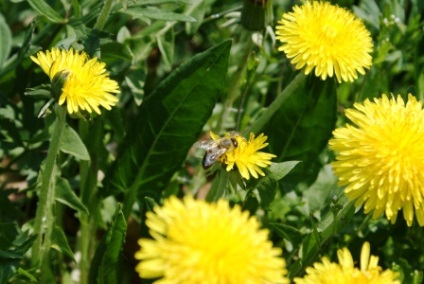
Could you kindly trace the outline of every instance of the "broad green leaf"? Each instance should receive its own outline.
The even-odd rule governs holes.
[[[90,283],[109,283],[111,284],[120,283],[121,278],[120,273],[121,270],[119,266],[120,262],[122,248],[124,243],[127,227],[126,221],[119,205],[116,211],[113,222],[107,231],[96,251],[95,255],[91,264],[90,277]]]
[[[135,18],[139,18],[143,20],[145,18],[149,18],[157,20],[172,21],[194,22],[197,20],[192,17],[187,15],[175,13],[173,12],[166,12],[159,9],[146,8],[136,7],[132,7],[125,10],[123,12],[134,17]]]
[[[169,75],[144,102],[141,106],[138,115],[127,131],[127,135],[112,170],[109,174],[110,180],[105,182],[108,190],[104,190],[105,194],[109,194],[113,191],[119,190],[124,192],[130,189],[160,193],[165,187],[174,172],[179,169],[186,156],[189,149],[197,139],[204,125],[210,116],[223,87],[228,66],[228,59],[231,43],[230,41],[226,41],[192,58]]]
[[[326,146],[328,141],[331,137],[335,124],[337,116],[337,99],[335,83],[331,78],[324,81],[312,75],[307,78],[285,102],[279,110],[268,123],[263,131],[268,135],[269,148],[271,153],[278,155],[274,161],[291,160],[302,161],[284,180],[285,184],[294,186],[300,181],[310,184],[315,180],[322,165],[319,159],[320,154]]]
[[[70,258],[74,261],[75,261],[74,256],[72,250],[69,245],[65,234],[62,229],[58,226],[55,225],[52,231],[51,237],[52,239],[52,248],[53,248],[62,253]]]
[[[1,41],[0,48],[0,71],[2,68],[4,63],[8,57],[12,46],[12,34],[9,27],[4,18],[2,14],[0,12],[0,37]]]
[[[88,152],[84,144],[76,131],[72,128],[68,126],[66,126],[63,132],[61,141],[60,150],[65,153],[72,155],[78,159],[83,160],[90,160],[90,157]]]
[[[54,23],[63,23],[64,19],[59,15],[55,9],[54,9],[48,4],[43,0],[27,0],[31,7],[35,10],[40,14],[44,16],[50,21]]]
[[[69,183],[66,179],[59,177],[56,182],[55,199],[63,204],[64,204],[75,210],[89,214],[89,212],[85,205],[83,204],[75,193],[72,189]]]

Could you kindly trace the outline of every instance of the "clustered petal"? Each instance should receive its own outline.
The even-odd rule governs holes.
[[[165,201],[163,207],[155,207],[152,212],[147,213],[146,224],[153,239],[140,239],[138,244],[142,247],[134,256],[141,262],[135,267],[141,278],[162,278],[154,283],[235,283],[289,283],[286,277],[285,261],[281,256],[281,248],[274,248],[268,238],[269,230],[261,229],[258,220],[254,217],[250,217],[248,212],[242,212],[239,206],[230,207],[228,201],[222,200],[212,204],[199,200],[195,200],[191,197],[185,197],[182,201],[173,196]]]
[[[293,12],[284,13],[276,28],[277,39],[283,43],[279,50],[284,51],[287,56],[296,69],[304,69],[304,73],[308,74],[315,69],[315,75],[325,80],[327,77],[331,77],[335,74],[338,82],[347,81],[353,82],[358,77],[357,73],[365,74],[365,69],[369,69],[372,64],[372,58],[370,54],[373,48],[372,40],[369,32],[365,27],[361,20],[357,19],[352,13],[345,9],[332,5],[328,2],[312,1],[307,1],[304,5],[293,7]]]
[[[261,168],[265,168],[272,164],[270,160],[276,156],[272,154],[260,151],[269,144],[265,142],[268,138],[262,133],[257,137],[252,133],[251,133],[248,141],[240,135],[233,135],[233,137],[237,142],[237,146],[232,148],[222,155],[220,161],[226,165],[226,170],[231,171],[236,167],[242,177],[249,180],[251,176],[258,179],[259,175],[264,176],[265,174]],[[226,133],[224,137],[230,137],[231,133]]]
[[[313,267],[306,268],[306,275],[302,278],[295,278],[294,280],[296,284],[332,284],[336,283],[343,284],[399,284],[398,275],[389,269],[382,271],[382,268],[378,264],[378,257],[370,255],[370,246],[368,242],[364,242],[361,252],[360,269],[354,267],[354,262],[350,251],[346,248],[340,249],[337,254],[338,256],[339,264],[329,261],[328,257],[323,257],[321,261],[314,263]]]
[[[86,53],[81,51],[67,50],[52,48],[52,51],[38,52],[36,57],[31,56],[32,60],[41,67],[44,72],[48,75],[52,82],[56,75],[66,74],[66,80],[62,88],[62,91],[58,102],[60,106],[66,102],[67,109],[70,114],[77,113],[81,110],[86,111],[90,113],[94,110],[97,114],[101,113],[99,106],[101,106],[108,110],[118,102],[118,98],[110,93],[119,93],[119,88],[117,82],[109,78],[109,74],[105,68],[105,63],[101,62],[96,58],[90,58]]]
[[[353,123],[337,129],[333,132],[334,137],[329,143],[331,148],[338,153],[336,157],[337,161],[332,164],[333,170],[339,178],[339,184],[345,186],[345,193],[352,200],[356,200],[356,206],[364,205],[365,214],[373,211],[373,217],[376,218],[384,213],[391,222],[395,223],[398,211],[403,210],[403,214],[408,226],[412,225],[415,216],[420,226],[424,226],[424,176],[423,172],[424,166],[424,112],[421,101],[417,101],[415,97],[409,94],[407,103],[399,96],[389,99],[384,93],[382,97],[373,101],[367,100],[362,104],[356,103],[353,109],[348,109],[345,114]]]

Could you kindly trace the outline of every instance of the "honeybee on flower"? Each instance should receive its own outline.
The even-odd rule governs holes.
[[[206,150],[202,161],[202,165],[204,169],[208,169],[220,159],[226,152],[234,149],[238,144],[237,137],[241,137],[239,133],[235,132],[231,132],[229,137],[224,137],[220,138],[220,137],[211,132],[210,134],[212,139],[207,140],[199,141],[194,144],[195,147]]]
[[[265,168],[272,164],[271,160],[275,155],[257,150],[267,147],[268,143],[264,143],[268,137],[261,133],[257,138],[253,133],[250,134],[249,141],[237,132],[228,132],[222,137],[210,131],[211,140],[200,141],[195,143],[196,147],[206,150],[202,163],[204,168],[208,168],[217,162],[218,162],[225,166],[228,172],[234,169],[237,169],[242,177],[249,181],[251,175],[252,177],[257,178],[265,175],[261,168]]]

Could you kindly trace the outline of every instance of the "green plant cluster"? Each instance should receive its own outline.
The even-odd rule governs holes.
[[[410,92],[420,99],[424,99],[424,2],[419,0],[346,0],[335,3],[351,10],[364,21],[374,40],[373,67],[353,83],[338,84],[333,80],[322,81],[314,76],[299,81],[300,71],[294,69],[283,53],[278,51],[273,28],[282,14],[301,1],[277,0],[270,2],[273,18],[265,17],[269,22],[256,32],[245,28],[241,19],[243,1],[203,0],[61,0],[0,0],[0,283],[141,283],[133,268],[137,263],[134,257],[139,237],[148,237],[144,214],[170,195],[196,194],[212,201],[225,197],[259,218],[263,226],[270,230],[273,243],[283,249],[290,278],[303,275],[307,267],[326,255],[335,261],[337,249],[348,246],[357,261],[363,241],[370,241],[373,255],[379,255],[381,267],[399,271],[403,283],[422,283],[424,267],[424,232],[416,223],[409,228],[401,217],[393,226],[383,217],[373,220],[348,201],[331,170],[330,164],[334,157],[327,144],[335,127],[347,123],[342,110],[368,98],[378,97],[383,93],[401,94],[405,99]],[[60,111],[51,99],[49,79],[29,57],[52,47],[82,50],[106,63],[111,78],[117,81],[121,91],[118,105],[98,116],[67,117],[57,158],[52,165],[54,193],[52,211],[47,213],[54,222],[49,234],[48,265],[40,269],[34,223],[42,181],[46,173],[46,158]],[[218,171],[217,176],[210,175],[201,167],[202,153],[192,147],[204,134],[213,131],[221,134],[234,129],[247,137],[250,132],[267,134],[269,145],[265,150],[277,156],[263,178],[242,182],[236,172]],[[287,86],[297,81],[296,88],[286,97]]]

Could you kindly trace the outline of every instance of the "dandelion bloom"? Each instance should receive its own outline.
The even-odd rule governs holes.
[[[356,103],[353,109],[346,110],[346,115],[353,123],[337,129],[333,132],[334,137],[329,143],[331,148],[338,153],[336,157],[337,161],[332,164],[335,174],[339,177],[339,185],[346,185],[345,192],[349,198],[356,201],[356,206],[364,205],[365,214],[373,211],[373,219],[385,212],[386,217],[394,224],[399,210],[403,209],[403,214],[408,226],[412,225],[415,215],[420,226],[424,226],[424,206],[423,202],[424,186],[424,177],[423,173],[424,165],[424,113],[421,102],[411,95],[409,95],[407,104],[400,96],[389,99],[384,93],[381,99],[374,99],[374,102],[367,100],[362,104]]]
[[[263,133],[256,137],[252,132],[250,135],[249,140],[247,140],[239,134],[230,133],[226,133],[224,138],[231,138],[236,140],[236,146],[232,147],[221,156],[219,160],[222,164],[226,165],[226,170],[231,171],[236,167],[242,177],[249,180],[251,176],[258,179],[259,175],[264,176],[265,174],[261,168],[265,168],[272,164],[271,159],[276,156],[272,154],[263,152],[258,150],[265,148],[269,143],[265,143],[267,137]],[[211,137],[216,141],[222,138],[211,132]]]
[[[249,212],[242,212],[240,206],[230,207],[228,201],[222,200],[212,204],[199,200],[195,200],[191,197],[186,197],[182,201],[173,196],[164,202],[163,207],[155,207],[153,211],[148,213],[146,223],[153,239],[140,239],[138,243],[141,247],[134,257],[141,262],[135,267],[141,278],[161,278],[156,283],[229,283],[289,283],[285,276],[287,272],[284,259],[280,257],[282,249],[274,247],[268,239],[269,230],[261,229],[258,220],[254,217],[249,217]]]
[[[58,102],[60,106],[66,102],[67,109],[70,114],[77,113],[82,109],[90,113],[94,110],[97,114],[101,113],[99,106],[101,106],[108,110],[118,102],[118,98],[110,93],[119,93],[119,88],[117,82],[110,79],[105,67],[105,63],[101,62],[96,58],[90,59],[88,55],[84,52],[71,49],[67,51],[62,49],[54,48],[50,51],[42,52],[38,52],[36,57],[31,56],[32,60],[41,67],[44,72],[48,75],[51,81],[58,76],[66,76]]]
[[[334,6],[327,2],[309,1],[301,6],[295,6],[292,12],[284,13],[276,28],[277,39],[283,43],[279,50],[284,51],[287,56],[296,69],[300,69],[304,68],[304,72],[307,76],[315,67],[315,75],[323,80],[335,74],[338,82],[347,81],[353,82],[358,77],[357,73],[365,74],[365,69],[369,69],[372,64],[372,59],[371,54],[373,46],[370,34],[362,22],[346,9]]]
[[[339,264],[331,262],[325,257],[323,257],[321,262],[314,263],[313,267],[306,268],[306,275],[302,278],[295,278],[294,280],[296,284],[332,284],[336,283],[343,284],[400,284],[400,280],[396,280],[398,275],[389,269],[384,271],[382,269],[378,264],[378,257],[370,255],[370,246],[368,242],[365,242],[362,247],[360,259],[360,269],[354,267],[354,262],[351,254],[347,248],[345,248],[338,250],[338,256]]]

